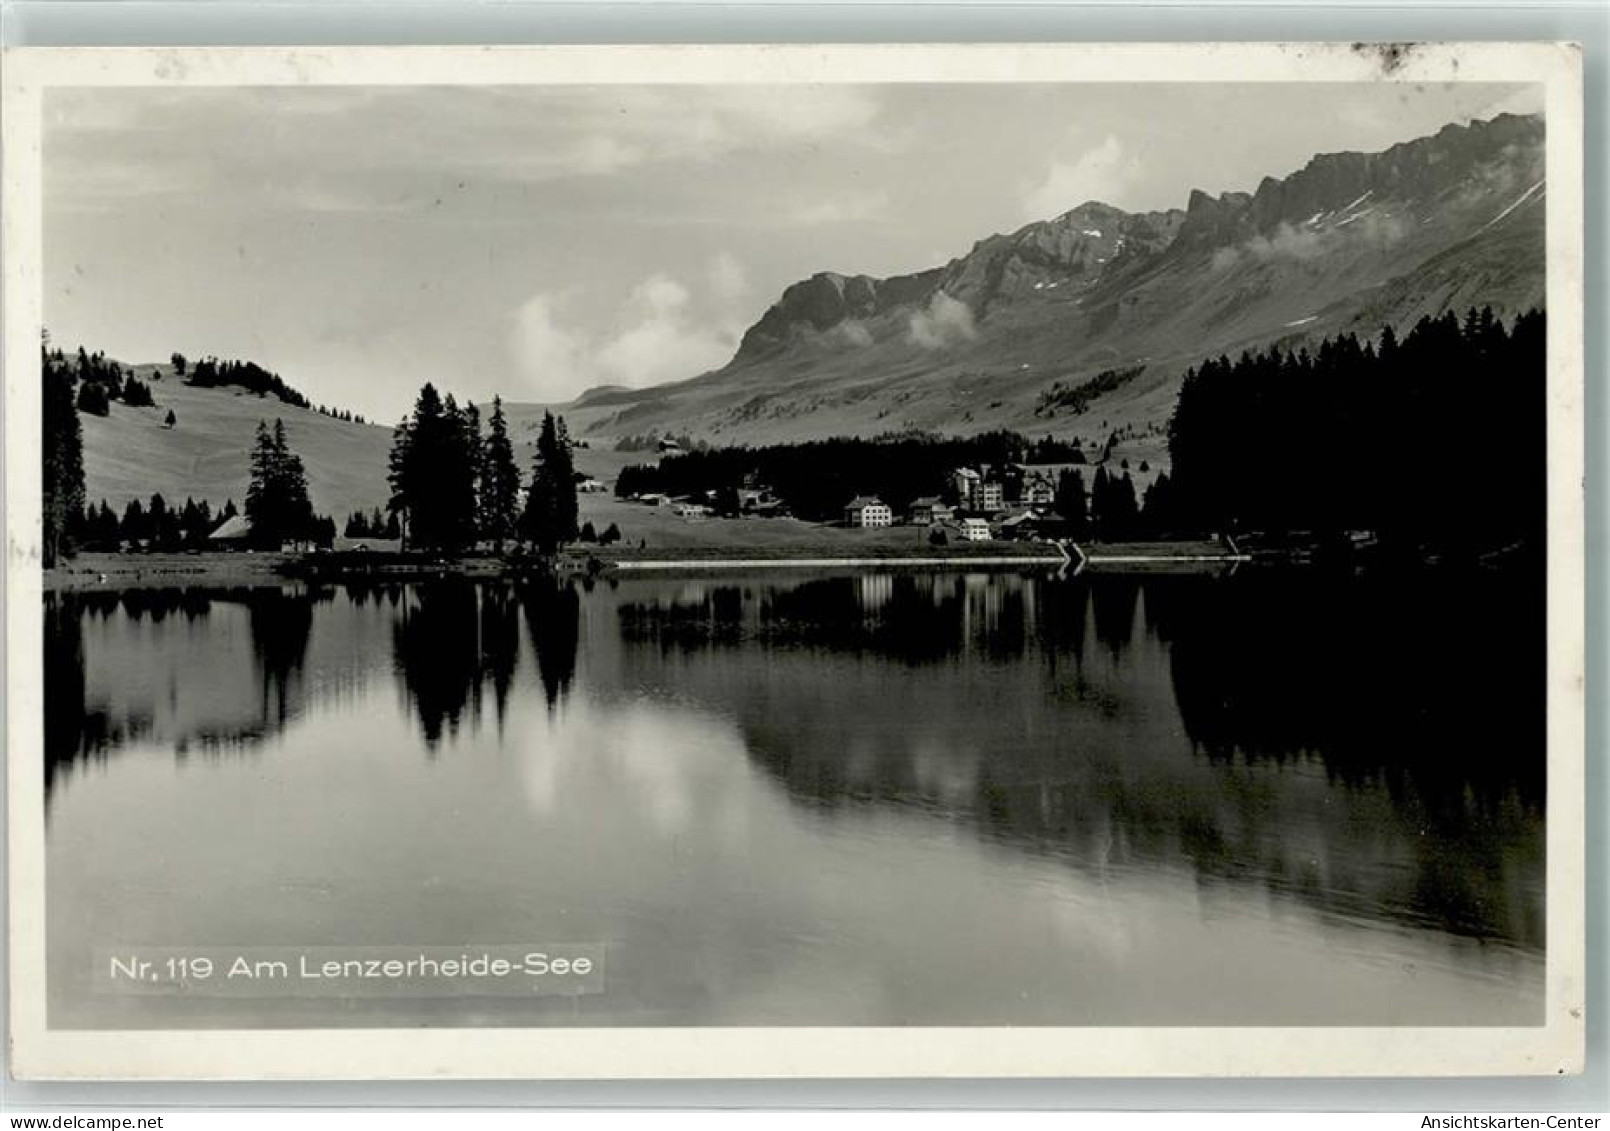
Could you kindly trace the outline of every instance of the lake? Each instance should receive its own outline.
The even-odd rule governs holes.
[[[48,1000],[51,1025],[66,1028],[472,1025],[1529,1025],[1543,1022],[1545,781],[1542,591],[1527,578],[1430,572],[1380,578],[1244,568],[1228,576],[897,572],[727,577],[166,589],[50,594],[45,607]],[[457,947],[598,945],[608,956],[602,991],[581,996],[116,992],[90,977],[104,947]]]

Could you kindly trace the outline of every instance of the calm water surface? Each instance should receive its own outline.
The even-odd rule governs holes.
[[[1544,850],[1543,643],[1535,590],[1501,577],[1379,581],[1243,572],[1234,576],[1036,576],[916,573],[606,581],[165,590],[54,595],[46,603],[49,1008],[56,1027],[672,1024],[1530,1024],[1542,1022]],[[609,949],[606,992],[581,998],[379,999],[136,997],[97,992],[88,976],[96,947],[599,942]]]

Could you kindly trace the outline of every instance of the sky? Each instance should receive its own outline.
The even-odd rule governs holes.
[[[641,386],[693,376],[727,362],[742,335],[790,283],[824,270],[885,276],[942,265],[984,238],[1098,199],[1129,211],[1183,207],[1191,191],[1253,190],[1264,176],[1293,173],[1318,152],[1378,150],[1476,117],[1541,110],[1540,88],[1478,84],[1159,84],[1039,85],[88,88],[51,90],[44,107],[44,316],[54,341],[135,363],[165,360],[171,352],[257,360],[317,401],[394,423],[426,379],[464,399],[561,402],[600,384]]]

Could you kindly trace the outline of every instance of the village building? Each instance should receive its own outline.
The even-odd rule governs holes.
[[[907,514],[908,522],[913,525],[929,525],[948,522],[954,517],[954,509],[937,496],[928,496],[915,499],[910,505]]]
[[[1020,498],[1023,505],[1031,507],[1049,506],[1055,502],[1056,491],[1055,486],[1049,477],[1041,473],[1035,472],[1026,475],[1023,482]]]
[[[1004,509],[1005,502],[1003,485],[999,481],[989,480],[979,477],[971,483],[969,493],[966,497],[966,505],[969,510],[986,513],[993,513]]]
[[[236,514],[219,525],[208,537],[209,548],[228,550],[244,549],[250,544],[251,530],[250,524],[244,515]]]
[[[595,478],[589,477],[581,480],[577,483],[577,490],[581,493],[602,493],[606,491],[606,485],[601,481]]]
[[[972,542],[979,542],[992,540],[992,536],[988,522],[980,518],[964,518],[960,524],[960,535],[964,540]]]
[[[892,526],[893,516],[891,508],[876,497],[862,496],[854,499],[844,508],[845,522],[847,526],[865,528]]]

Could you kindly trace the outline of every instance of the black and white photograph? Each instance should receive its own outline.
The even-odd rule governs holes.
[[[12,1023],[19,1061],[64,1074],[255,1075],[281,1053],[308,1075],[421,1071],[380,1051],[428,1041],[438,1075],[547,1075],[504,1038],[543,1040],[614,1074],[822,1072],[828,1052],[767,1052],[768,1034],[840,1048],[846,1074],[1131,1071],[1206,1071],[1575,1071],[1581,1047],[1581,655],[1581,61],[1542,46],[1245,48],[1238,64],[1206,50],[750,49],[369,54],[86,52],[26,70],[6,128],[31,159],[8,173],[6,339]],[[925,1040],[983,1047],[995,1032],[1036,1056],[972,1063]]]

